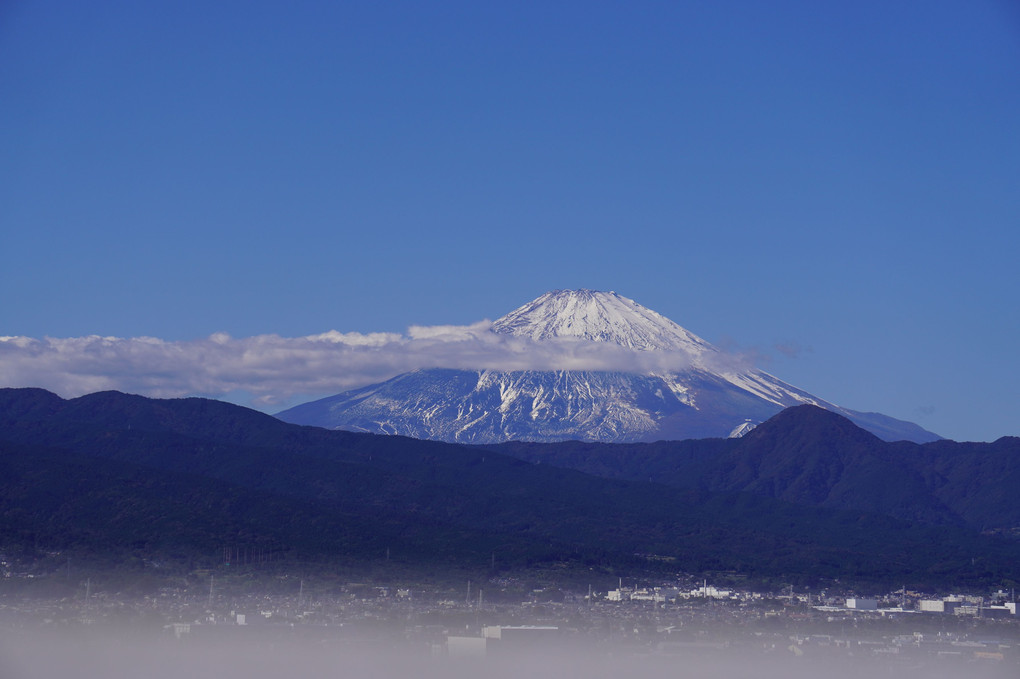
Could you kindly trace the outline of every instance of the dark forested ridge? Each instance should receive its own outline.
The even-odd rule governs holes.
[[[719,491],[740,491],[808,506],[872,512],[933,525],[956,525],[989,532],[1011,533],[1020,529],[1020,437],[1004,437],[992,443],[961,443],[945,440],[922,444],[883,441],[836,413],[807,404],[786,409],[739,439],[714,439],[638,444],[599,444],[572,442],[550,445],[506,443],[492,449],[523,459],[572,468],[610,478],[652,481],[675,487]]]
[[[829,502],[827,498],[850,498],[856,456],[883,456],[883,448],[857,453],[841,447],[875,444],[851,430],[831,449],[839,464],[794,439],[830,435],[808,410],[793,409],[778,416],[782,429],[767,423],[741,441],[710,440],[628,446],[576,444],[514,445],[483,448],[289,425],[257,411],[206,399],[155,400],[108,391],[68,400],[38,389],[0,389],[0,545],[5,549],[67,549],[106,554],[139,554],[214,564],[226,548],[241,547],[285,558],[366,565],[388,559],[422,569],[462,566],[508,569],[540,565],[582,569],[660,568],[675,571],[734,570],[753,575],[917,583],[1013,582],[1020,573],[1020,543],[979,534],[964,516],[991,512],[997,502],[1010,512],[1011,496],[970,497],[964,512],[947,502],[944,513],[896,512]],[[939,443],[919,448],[930,460],[916,488],[1006,466],[984,460],[966,444]],[[800,454],[784,464],[772,464],[769,448]],[[945,481],[938,491],[955,499],[956,481]],[[739,451],[759,439],[759,457]],[[858,475],[867,485],[876,471]],[[1011,457],[1008,440],[1001,455]]]

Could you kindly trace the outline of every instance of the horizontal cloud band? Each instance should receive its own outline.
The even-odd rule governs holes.
[[[334,331],[306,337],[288,338],[270,334],[238,339],[221,332],[195,341],[167,341],[151,337],[123,338],[93,336],[73,338],[0,337],[0,386],[40,386],[67,397],[111,389],[163,398],[196,395],[237,400],[238,394],[250,394],[251,404],[263,408],[286,403],[298,395],[321,396],[384,380],[415,369],[436,368],[511,370],[590,370],[646,373],[678,371],[690,367],[692,356],[677,352],[639,351],[608,343],[569,339],[542,341],[491,332],[489,320],[466,326],[410,327],[407,333],[342,333]]]

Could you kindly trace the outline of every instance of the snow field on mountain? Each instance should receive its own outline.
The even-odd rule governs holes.
[[[586,347],[612,349],[642,359],[629,361],[638,371],[575,369],[519,370],[428,368],[405,373],[386,381],[302,405],[279,414],[280,419],[296,423],[468,443],[494,443],[509,440],[552,441],[564,440],[623,441],[739,436],[786,407],[807,403],[835,410],[868,427],[878,427],[882,436],[896,438],[935,437],[913,425],[875,414],[862,416],[813,396],[751,366],[741,358],[727,354],[672,321],[617,293],[586,290],[551,291],[494,321],[487,331],[495,335],[521,337],[539,350],[545,345],[572,345],[576,356],[584,355]]]

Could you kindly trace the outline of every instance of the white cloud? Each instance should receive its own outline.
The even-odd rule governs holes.
[[[633,372],[658,372],[683,369],[691,364],[684,354],[632,350],[612,344],[577,340],[538,341],[490,332],[491,322],[483,321],[467,326],[411,326],[406,335],[394,333],[342,333],[334,331],[294,339],[271,334],[236,339],[223,332],[195,341],[167,341],[150,337],[123,338],[94,336],[67,338],[0,337],[0,386],[45,388],[66,397],[110,389],[162,398],[195,395],[232,400],[268,410],[384,380],[415,369],[436,368],[520,370],[611,370]]]
[[[408,330],[409,337],[414,340],[429,340],[460,341],[479,340],[484,341],[501,337],[491,332],[492,321],[484,320],[468,326],[443,325],[435,326],[410,326]]]

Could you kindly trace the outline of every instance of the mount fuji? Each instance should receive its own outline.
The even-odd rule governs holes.
[[[475,370],[428,368],[399,375],[391,379],[297,406],[275,415],[290,423],[473,444],[489,444],[512,440],[548,442],[566,440],[626,442],[741,436],[786,407],[809,403],[839,413],[884,440],[934,441],[940,437],[914,424],[876,413],[858,412],[839,407],[745,364],[663,316],[617,293],[586,290],[558,290],[546,294],[496,320],[488,331],[506,339],[516,338],[537,350],[551,346],[571,348],[573,354],[610,350],[627,369]]]

